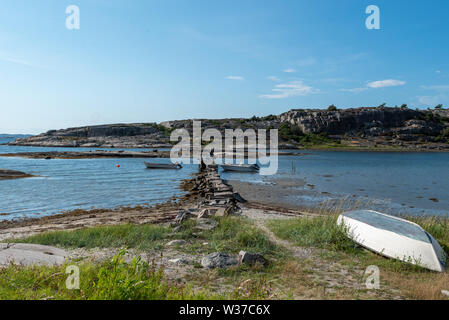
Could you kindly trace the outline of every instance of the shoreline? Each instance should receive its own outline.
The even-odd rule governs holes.
[[[317,147],[311,148],[299,149],[297,150],[310,151],[312,152],[315,151],[350,152],[356,152],[379,153],[383,152],[388,153],[449,153],[449,148],[445,149],[439,149],[417,148],[374,148],[352,147],[322,147],[324,148]]]
[[[81,267],[99,268],[122,252],[124,260],[128,265],[137,258],[154,263],[162,269],[164,281],[190,285],[197,290],[230,294],[245,283],[257,280],[262,272],[267,279],[267,286],[273,294],[267,295],[264,299],[328,299],[333,297],[348,299],[415,299],[438,299],[447,282],[447,273],[424,272],[406,264],[398,265],[397,261],[384,258],[358,247],[357,253],[336,249],[324,243],[320,236],[333,228],[337,211],[311,212],[267,201],[258,202],[258,195],[243,199],[251,193],[235,182],[223,180],[218,174],[216,165],[212,170],[207,169],[180,183],[180,188],[188,193],[184,196],[161,204],[145,207],[69,211],[59,215],[15,221],[0,221],[0,242],[48,245],[67,251],[67,264],[75,263]],[[366,267],[374,264],[382,267],[382,290],[371,291],[366,289],[363,276]],[[235,261],[235,265],[219,267],[213,271],[203,264],[206,258],[217,254],[224,255]],[[239,260],[242,252],[261,256],[268,265],[245,265]],[[305,245],[283,236],[282,229],[287,228],[288,234],[314,238],[311,245]],[[448,221],[431,221],[429,226],[447,227]],[[423,291],[421,285],[422,278],[428,279],[430,287]],[[301,181],[288,181],[288,185],[301,184]],[[305,225],[310,234],[304,234],[301,225]],[[43,266],[42,273],[54,270]],[[211,288],[205,279],[214,279]],[[16,270],[15,266],[9,265],[8,270]]]
[[[81,151],[77,152],[73,151],[49,151],[47,152],[29,152],[7,153],[0,154],[0,157],[16,158],[39,159],[51,160],[54,159],[102,159],[125,158],[139,158],[166,159],[171,158],[170,151],[147,151],[143,152],[127,151]],[[306,154],[293,152],[278,152],[277,156],[303,156]],[[225,158],[231,156],[231,154],[223,152],[218,152],[214,155],[217,157]],[[249,159],[248,154],[234,153],[232,157],[242,156],[246,159]],[[270,156],[269,151],[265,155]],[[256,158],[259,158],[258,154],[256,154]]]

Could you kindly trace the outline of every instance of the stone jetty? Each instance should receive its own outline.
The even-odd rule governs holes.
[[[197,208],[201,210],[200,214],[214,215],[218,215],[222,216],[237,213],[240,211],[239,202],[246,202],[238,193],[234,192],[232,186],[226,183],[226,181],[221,178],[218,172],[218,165],[209,165],[201,168],[194,182],[194,186],[190,192],[199,195],[201,200]]]

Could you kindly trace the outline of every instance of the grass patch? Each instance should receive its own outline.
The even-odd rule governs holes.
[[[137,225],[125,224],[127,225],[106,226],[82,229],[71,231],[59,231],[40,234],[23,239],[15,239],[8,242],[30,243],[69,248],[119,248],[123,247],[134,248],[143,250],[148,249],[156,249],[161,247],[170,230],[169,228],[150,224],[142,225]]]
[[[256,227],[247,219],[240,217],[222,217],[213,219],[217,224],[216,228],[212,230],[208,230],[200,231],[195,228],[196,223],[193,219],[183,223],[182,228],[176,236],[177,238],[189,240],[193,239],[197,240],[189,246],[183,246],[181,249],[194,253],[202,252],[203,253],[221,252],[230,253],[238,253],[242,250],[249,252],[262,254],[271,257],[279,258],[283,255],[283,251],[279,247],[269,240],[267,236],[262,231]],[[204,241],[208,243],[208,246],[203,245]]]
[[[25,267],[11,266],[0,270],[0,299],[5,300],[19,299],[23,300],[30,299],[34,300],[45,299],[68,300],[166,300],[174,299],[178,300],[189,299],[217,299],[230,297],[232,293],[220,295],[205,291],[194,291],[190,288],[182,285],[171,284],[163,280],[163,270],[157,268],[142,261],[138,258],[134,258],[131,263],[126,263],[123,258],[126,252],[122,251],[110,260],[97,265],[91,264],[80,264],[80,289],[67,290],[66,281],[68,276],[65,272],[67,266],[53,267]]]
[[[315,218],[303,218],[288,220],[273,220],[268,223],[268,227],[279,237],[285,240],[288,240],[294,243],[298,246],[305,247],[311,247],[354,253],[361,250],[357,244],[356,244],[346,236],[345,227],[337,225],[337,215],[328,215]]]
[[[158,270],[137,258],[131,263],[124,263],[122,252],[110,261],[98,264],[79,261],[82,282],[80,290],[65,290],[65,267],[25,267],[11,266],[0,271],[0,299],[39,299],[51,297],[57,299],[181,299],[266,299],[272,297],[271,284],[269,279],[273,278],[280,263],[275,258],[281,257],[283,251],[271,242],[264,233],[252,225],[249,220],[237,217],[214,218],[217,226],[214,230],[206,231],[195,228],[196,221],[192,219],[183,223],[181,229],[175,233],[172,228],[152,225],[124,225],[99,227],[69,231],[52,232],[14,241],[24,243],[34,243],[69,248],[81,247],[86,248],[119,248],[123,247],[141,249],[162,249],[169,239],[185,239],[188,243],[176,249],[180,251],[186,251],[197,256],[198,262],[203,255],[217,251],[229,253],[237,253],[241,250],[260,253],[270,259],[273,263],[266,267],[241,265],[224,270],[208,270],[189,274],[186,279],[188,286],[178,284],[172,285],[164,280],[162,270]],[[226,291],[219,289],[220,294],[214,294],[217,282],[226,284]],[[209,242],[205,247],[204,242]]]
[[[281,253],[278,246],[272,243],[263,232],[251,224],[248,220],[238,217],[213,218],[218,226],[212,230],[200,230],[196,228],[196,220],[192,219],[185,221],[178,232],[174,233],[172,228],[158,225],[147,224],[143,225],[135,225],[131,224],[88,228],[71,231],[61,231],[44,233],[22,239],[14,239],[7,242],[31,243],[68,248],[120,248],[125,247],[143,250],[154,249],[161,249],[167,240],[172,238],[189,240],[190,244],[182,247],[192,253],[207,252],[216,252],[237,253],[241,250],[279,257]],[[204,240],[208,242],[208,246],[203,245]]]
[[[432,272],[415,265],[406,263],[399,260],[386,258],[365,249],[360,246],[346,236],[346,227],[337,225],[337,221],[338,215],[332,214],[315,217],[310,219],[304,218],[289,220],[275,220],[268,223],[269,228],[279,237],[292,242],[299,246],[326,249],[322,254],[324,258],[333,260],[337,259],[350,264],[376,265],[397,272],[422,272],[427,273]],[[449,234],[449,219],[428,218],[430,217],[418,218],[407,218],[422,226],[428,232],[433,235],[443,248],[448,254]]]
[[[266,235],[260,230],[254,226],[246,219],[234,217],[227,217],[218,220],[219,222],[218,227],[213,231],[208,234],[206,232],[206,236],[211,242],[217,251],[222,251],[234,253],[237,253],[241,250],[255,253],[259,253],[263,255],[276,256],[280,256],[280,248],[270,241]]]

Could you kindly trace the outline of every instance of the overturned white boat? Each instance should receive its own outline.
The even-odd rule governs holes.
[[[157,163],[153,163],[145,162],[145,167],[146,165],[147,169],[181,169],[182,167],[182,165],[177,163],[175,164],[169,164]]]
[[[443,272],[447,269],[447,257],[444,251],[436,240],[428,233],[418,225],[409,221],[396,217],[370,210],[359,210],[344,213],[338,217],[338,225],[344,225],[347,229],[348,235],[353,241],[366,248],[384,256],[420,266],[434,271]]]
[[[223,169],[225,171],[247,172],[259,172],[260,168],[257,164],[251,164],[253,165],[245,164],[223,164],[221,165],[220,165]]]

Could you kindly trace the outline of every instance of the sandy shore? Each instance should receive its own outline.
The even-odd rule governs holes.
[[[300,206],[294,198],[294,192],[300,193],[303,195],[308,195],[312,197],[316,195],[314,191],[304,189],[306,182],[301,179],[294,179],[284,178],[282,179],[275,179],[265,183],[255,183],[236,180],[231,180],[227,181],[234,189],[237,192],[245,199],[254,205],[264,206],[272,208],[292,210],[304,212],[308,212],[311,210],[305,206]]]

